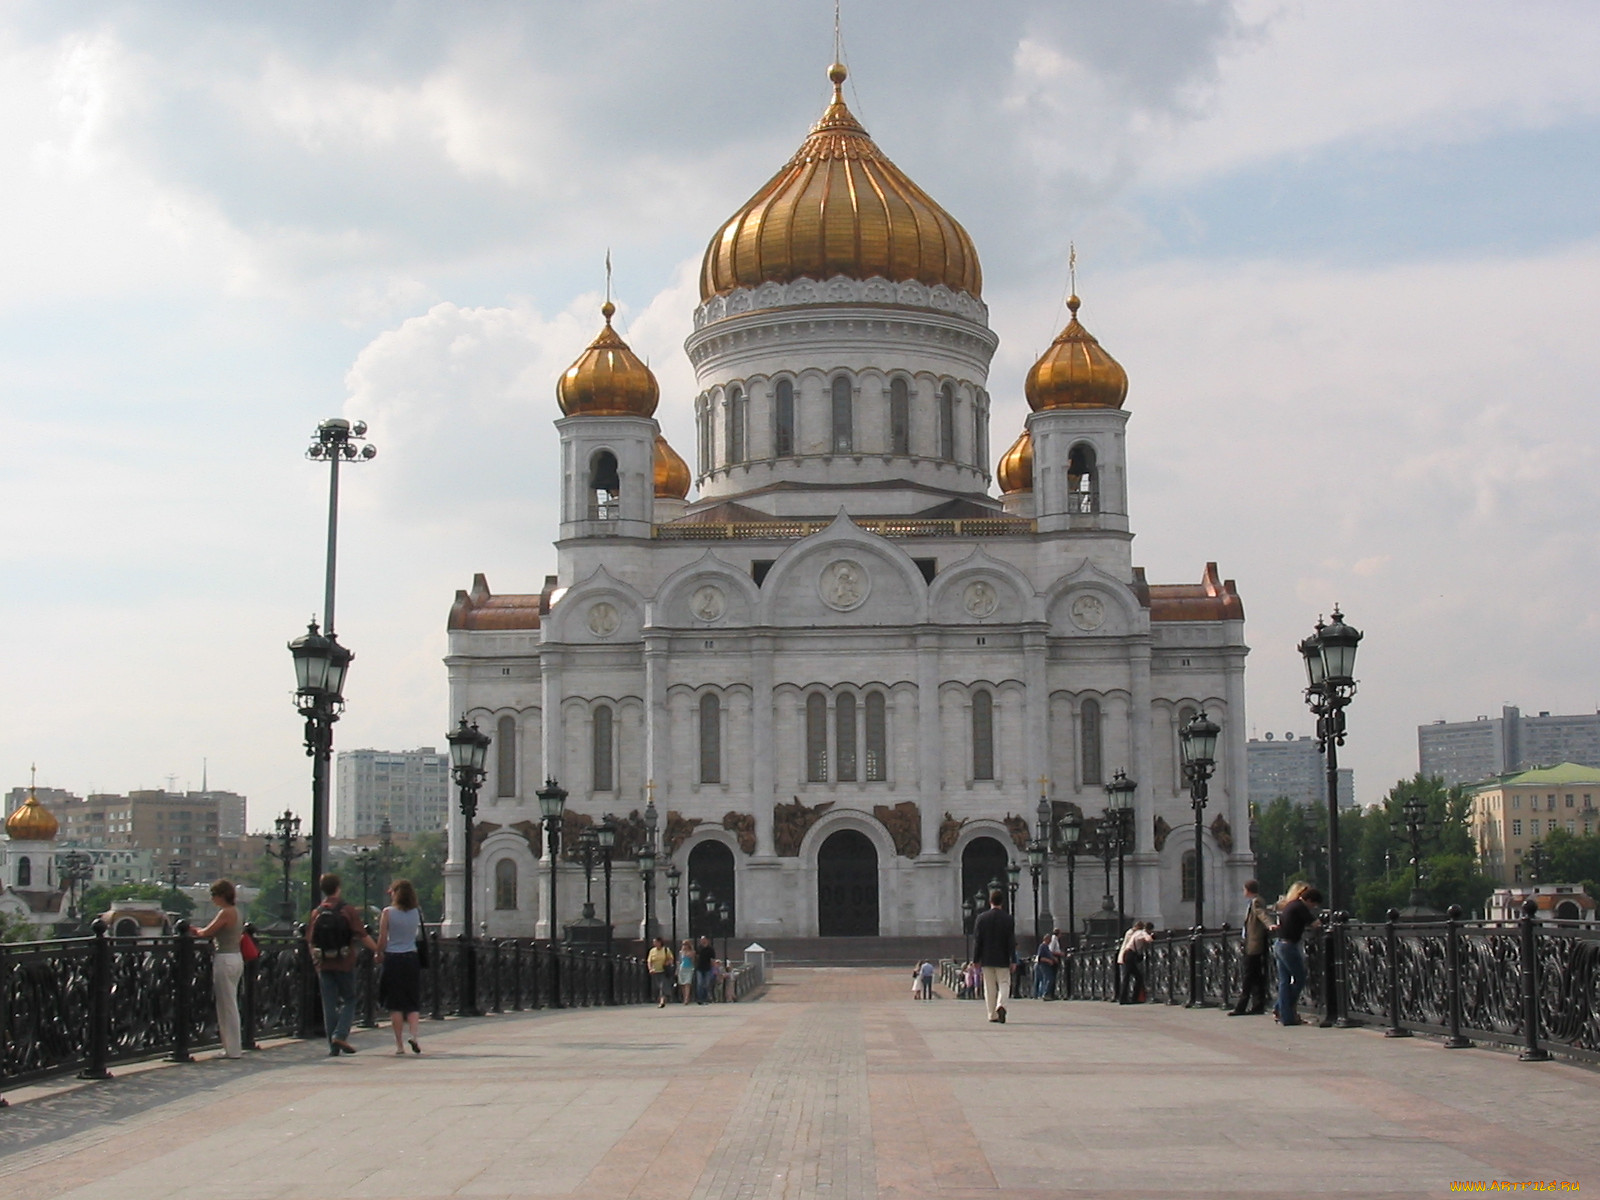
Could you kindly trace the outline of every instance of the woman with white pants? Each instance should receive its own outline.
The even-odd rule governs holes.
[[[214,943],[212,975],[218,1030],[223,1049],[221,1057],[228,1059],[242,1059],[242,1046],[238,997],[238,989],[244,966],[240,945],[243,928],[235,903],[236,895],[234,886],[228,879],[219,879],[211,887],[211,898],[218,910],[212,921],[196,933],[195,937],[212,939]]]

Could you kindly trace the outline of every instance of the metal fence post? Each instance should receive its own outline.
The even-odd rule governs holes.
[[[378,967],[374,953],[362,951],[362,959],[358,965],[363,974],[364,990],[364,1000],[361,1024],[363,1028],[375,1028],[377,1024],[376,1013],[376,998]]]
[[[1412,1032],[1400,1025],[1399,943],[1398,930],[1399,911],[1391,907],[1387,912],[1385,939],[1387,966],[1387,1000],[1389,1027],[1385,1032],[1386,1038],[1408,1038],[1413,1036]]]
[[[192,1018],[192,1001],[191,988],[194,958],[194,944],[192,927],[188,921],[181,919],[176,927],[171,976],[174,993],[172,1000],[173,1022],[173,1047],[169,1057],[170,1061],[182,1063],[193,1061],[190,1051],[190,1025]]]
[[[443,967],[440,942],[437,929],[430,931],[424,928],[424,935],[429,940],[429,971],[431,991],[431,1020],[444,1020],[442,994]]]
[[[1450,1032],[1443,1045],[1451,1049],[1472,1047],[1473,1043],[1461,1034],[1462,1008],[1462,982],[1460,946],[1460,930],[1462,910],[1458,905],[1451,905],[1447,910],[1447,978],[1449,1009],[1448,1015]]]
[[[1539,908],[1534,900],[1528,899],[1522,904],[1522,917],[1519,923],[1519,936],[1523,998],[1525,1046],[1518,1058],[1526,1062],[1550,1061],[1551,1055],[1538,1044],[1539,1013],[1538,996],[1539,989],[1537,951],[1536,915]]]
[[[81,1080],[102,1080],[112,1078],[106,1066],[109,1054],[109,1008],[111,985],[111,948],[107,935],[107,925],[97,917],[92,924],[94,943],[91,950],[90,1003],[87,1054],[87,1063],[77,1074]]]

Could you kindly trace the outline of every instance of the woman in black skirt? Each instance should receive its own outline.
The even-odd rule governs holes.
[[[377,945],[382,972],[379,988],[379,1001],[389,1012],[396,1045],[395,1056],[405,1056],[404,1027],[409,1023],[409,1047],[413,1053],[420,1054],[418,1023],[420,1006],[420,969],[417,943],[423,935],[423,920],[414,886],[409,880],[399,879],[390,886],[389,893],[393,903],[382,911]]]

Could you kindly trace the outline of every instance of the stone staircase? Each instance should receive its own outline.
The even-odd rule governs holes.
[[[904,967],[907,972],[925,957],[937,963],[941,958],[961,958],[966,950],[965,938],[957,937],[876,937],[733,939],[729,943],[729,954],[736,962],[741,958],[744,947],[756,941],[768,951],[769,967],[779,970],[786,966],[826,967]]]

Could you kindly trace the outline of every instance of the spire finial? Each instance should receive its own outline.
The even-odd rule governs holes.
[[[605,300],[600,310],[608,325],[616,310],[611,298],[612,288],[612,271],[611,254],[608,246],[605,257],[605,273],[606,277],[605,294]]]
[[[1067,303],[1070,312],[1075,316],[1080,306],[1080,302],[1076,292],[1076,257],[1075,242],[1069,242],[1069,297]]]
[[[30,784],[29,789],[30,797],[36,799],[36,764],[30,764]]]
[[[828,76],[834,87],[834,101],[843,103],[842,86],[848,73],[843,61],[841,23],[841,0],[835,0],[834,29],[834,49],[833,62],[828,71]]]

